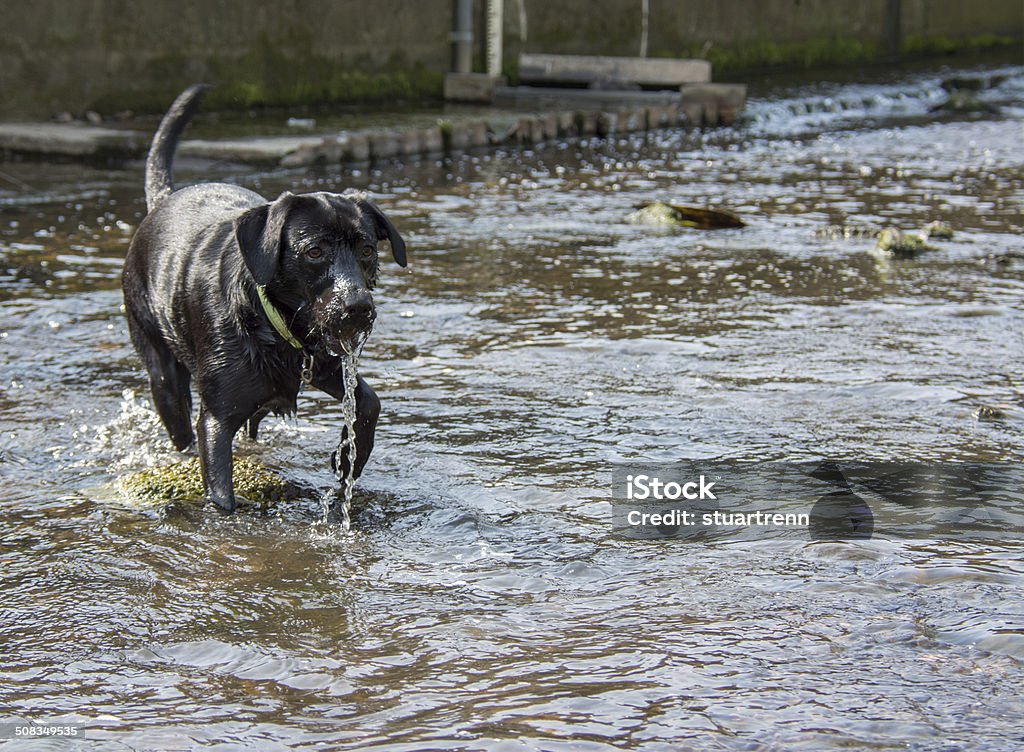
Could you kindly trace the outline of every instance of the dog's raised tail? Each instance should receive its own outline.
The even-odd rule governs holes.
[[[153,140],[147,157],[145,177],[145,190],[147,210],[151,212],[160,200],[173,191],[172,166],[176,146],[181,134],[210,86],[206,84],[195,84],[184,90],[175,100],[162,119]]]

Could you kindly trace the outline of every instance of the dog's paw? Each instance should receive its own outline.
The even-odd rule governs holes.
[[[210,495],[206,495],[206,501],[215,505],[218,510],[226,514],[230,514],[235,511],[237,504],[233,496],[226,498]]]

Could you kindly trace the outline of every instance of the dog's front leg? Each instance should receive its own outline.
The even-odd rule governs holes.
[[[358,377],[356,392],[356,421],[355,425],[356,455],[354,478],[359,477],[374,447],[375,431],[380,412],[380,400],[376,394],[362,377]],[[348,458],[346,456],[342,468],[347,471]]]
[[[244,416],[216,416],[203,405],[200,411],[198,422],[198,446],[201,469],[207,500],[213,502],[222,510],[229,513],[235,510],[236,503],[233,491],[232,474],[232,444],[234,435],[244,423]]]

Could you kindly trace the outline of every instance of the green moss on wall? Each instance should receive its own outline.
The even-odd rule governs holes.
[[[443,91],[443,74],[420,68],[379,72],[367,72],[356,70],[335,71],[323,79],[268,77],[234,77],[222,74],[214,79],[223,82],[208,96],[208,105],[214,109],[259,106],[311,105],[336,102],[386,102],[398,100],[440,99]]]
[[[862,64],[881,61],[887,56],[879,43],[847,37],[828,37],[800,42],[775,42],[761,38],[748,40],[740,44],[711,46],[709,50],[698,45],[682,50],[660,50],[655,54],[668,57],[704,57],[712,63],[715,80],[721,80],[726,76],[762,71],[766,68],[805,70],[824,67]],[[901,54],[911,57],[984,50],[1015,45],[1020,45],[1020,41],[1008,36],[980,35],[958,38],[914,35],[906,37],[901,46]]]
[[[280,47],[265,39],[262,44],[254,44],[245,55],[237,59],[222,58],[213,62],[213,82],[219,85],[209,98],[212,106],[303,105],[336,102],[378,102],[398,100],[441,98],[443,91],[443,74],[407,60],[399,53],[395,54],[383,65],[372,71],[346,61],[311,55],[298,59],[283,52]]]
[[[980,51],[1005,47],[1016,46],[1020,49],[1021,41],[1012,37],[989,34],[984,34],[958,38],[953,38],[946,36],[931,37],[922,35],[908,35],[903,41],[901,47],[903,53],[908,55],[917,56],[948,54],[959,52]]]
[[[717,79],[722,74],[751,71],[767,67],[778,68],[808,69],[827,66],[856,64],[876,59],[880,56],[879,45],[847,37],[832,37],[799,42],[775,42],[765,39],[755,39],[742,44],[728,47],[712,47],[707,53]]]
[[[397,55],[376,70],[369,70],[341,61],[312,56],[301,60],[291,59],[270,43],[256,46],[241,57],[220,56],[209,59],[201,66],[181,56],[169,55],[145,63],[142,80],[166,82],[161,85],[147,87],[144,91],[125,90],[111,93],[96,101],[92,108],[105,113],[128,109],[138,112],[160,113],[185,86],[200,80],[214,84],[203,106],[210,110],[228,110],[262,106],[293,106],[338,103],[373,103],[442,99],[444,74],[417,63],[409,63]],[[186,73],[204,67],[206,72]]]

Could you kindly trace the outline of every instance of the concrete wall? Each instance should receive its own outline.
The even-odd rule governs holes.
[[[969,34],[992,34],[1021,36],[1024,25],[1024,2],[1017,0],[1002,2],[998,0],[902,0],[903,32],[905,36],[921,35],[931,37],[939,36],[957,38]],[[1020,57],[1024,60],[1024,49]]]
[[[453,0],[199,0],[13,0],[4,3],[0,23],[0,120],[20,115],[48,115],[53,112],[96,109],[107,114],[124,108],[159,111],[185,84],[204,80],[219,85],[209,98],[211,106],[265,102],[280,103],[353,98],[360,99],[389,98],[441,89],[441,77],[450,60],[449,34],[453,16]]]
[[[700,56],[710,58],[718,69],[749,70],[768,64],[807,65],[864,61],[909,50],[926,51],[930,40],[934,50],[995,36],[1024,38],[1024,3],[1017,0],[784,0],[649,0],[649,56]],[[591,54],[639,55],[641,35],[641,0],[584,3],[579,0],[506,0],[506,20],[518,33],[522,28],[518,3],[525,3],[526,39],[514,39],[510,46],[515,51]]]
[[[442,73],[450,69],[454,0],[178,0],[8,0],[0,17],[0,120],[94,109],[108,115],[124,109],[157,112],[186,84],[201,80],[218,84],[207,100],[208,108],[347,100],[379,100],[440,95]],[[649,54],[653,56],[707,56],[720,72],[758,70],[767,64],[808,66],[876,59],[902,47],[925,51],[981,35],[1024,36],[1024,8],[1018,0],[649,0]],[[513,63],[518,51],[637,55],[640,48],[641,0],[505,0],[506,62]],[[485,0],[474,0],[478,38],[476,59],[481,70]]]

